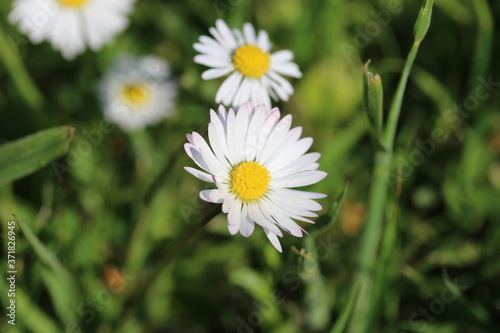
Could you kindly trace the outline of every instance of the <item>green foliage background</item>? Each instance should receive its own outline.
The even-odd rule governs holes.
[[[0,327],[2,332],[131,332],[327,332],[351,315],[347,301],[355,295],[354,278],[375,151],[363,107],[363,63],[371,59],[370,70],[382,76],[386,110],[393,95],[407,53],[413,41],[413,26],[422,2],[390,0],[340,0],[318,1],[281,0],[151,1],[138,1],[127,29],[99,53],[88,52],[68,63],[46,43],[33,45],[6,21],[12,1],[0,2],[0,56],[0,145],[50,127],[69,125],[76,129],[69,153],[28,177],[0,186],[0,220],[2,224],[0,285],[2,305]],[[500,328],[500,154],[499,39],[495,25],[500,16],[500,2],[482,0],[436,0],[431,27],[416,59],[404,100],[396,143],[393,174],[387,177],[390,191],[384,237],[381,254],[377,267],[380,296],[371,306],[370,332],[497,332]],[[200,230],[192,229],[213,207],[198,199],[198,192],[206,186],[181,168],[193,164],[179,148],[185,141],[185,133],[205,128],[220,80],[204,81],[199,77],[205,68],[194,63],[192,45],[219,17],[238,29],[246,20],[269,33],[274,50],[291,49],[304,75],[302,79],[291,81],[296,91],[289,102],[277,104],[284,112],[294,114],[294,126],[304,126],[304,135],[314,137],[313,151],[321,152],[320,166],[330,176],[308,189],[329,194],[321,202],[325,208],[317,226],[326,228],[306,238],[283,237],[283,255],[275,251],[259,229],[249,238],[228,235],[225,216],[220,215]],[[179,86],[176,116],[137,134],[102,128],[102,110],[96,98],[96,84],[116,56],[122,52],[140,55],[153,54],[169,60]],[[12,212],[17,215],[17,326],[7,325],[6,236]],[[169,260],[172,246],[183,237],[191,240]],[[483,81],[493,81],[484,99],[477,95]],[[350,186],[341,205],[333,204],[350,178]],[[33,90],[21,75],[23,65],[36,86]],[[339,212],[330,226],[327,221]],[[463,111],[453,113],[457,104]]]

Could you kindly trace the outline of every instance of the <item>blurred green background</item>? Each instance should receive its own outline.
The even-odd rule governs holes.
[[[0,70],[0,145],[50,127],[66,125],[76,128],[68,154],[31,175],[0,187],[0,220],[2,224],[0,286],[2,302],[0,328],[1,332],[328,332],[343,316],[353,285],[373,164],[374,149],[363,107],[362,64],[371,58],[370,71],[382,75],[386,110],[391,100],[406,56],[413,41],[413,26],[422,3],[415,0],[353,0],[305,1],[293,0],[137,1],[128,28],[98,54],[89,51],[68,63],[46,43],[34,46],[7,21],[11,0],[0,2],[0,24],[4,48]],[[494,24],[500,17],[500,2],[482,0],[436,0],[431,27],[416,59],[404,99],[396,143],[393,174],[387,175],[390,194],[386,215],[398,218],[396,243],[376,266],[383,270],[379,301],[371,306],[371,332],[500,332],[500,97],[499,37]],[[202,81],[200,76],[205,67],[194,64],[192,45],[219,17],[238,29],[247,21],[268,32],[274,50],[291,49],[304,77],[291,81],[296,91],[289,102],[276,104],[286,113],[294,114],[293,125],[304,127],[304,135],[314,137],[313,151],[321,152],[320,167],[330,176],[308,189],[330,195],[321,201],[327,214],[349,179],[350,185],[336,220],[322,232],[300,239],[287,235],[282,239],[283,255],[275,251],[259,228],[250,238],[228,235],[225,215],[220,215],[200,230],[192,229],[211,206],[197,199],[205,184],[186,173],[181,167],[193,164],[179,147],[185,142],[185,133],[205,128],[221,80]],[[106,133],[101,130],[102,110],[96,97],[96,85],[116,56],[124,52],[140,55],[153,54],[169,61],[180,88],[175,116],[141,132],[127,134],[117,127]],[[16,228],[17,240],[16,326],[7,325],[6,236],[12,212],[25,226]],[[39,103],[25,83],[15,85],[15,69],[6,66],[5,46],[21,60],[43,99]],[[182,236],[189,240],[172,260],[165,255]],[[319,218],[318,223],[328,224],[328,218]]]

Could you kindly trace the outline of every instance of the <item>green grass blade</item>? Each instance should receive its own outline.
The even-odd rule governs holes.
[[[398,271],[396,267],[398,258],[397,250],[398,238],[398,226],[400,222],[400,214],[399,207],[396,203],[392,210],[392,215],[387,224],[384,231],[383,240],[381,247],[381,251],[380,262],[377,264],[374,281],[372,308],[375,309],[379,307],[383,304],[383,300],[394,278],[394,276]],[[369,319],[369,328],[373,322],[374,323],[379,312],[373,310]]]
[[[360,290],[361,289],[359,285],[354,285],[350,291],[347,303],[343,309],[338,319],[330,332],[331,333],[341,333],[345,332],[346,326],[353,313],[358,295]]]
[[[44,266],[41,271],[42,277],[48,290],[57,313],[64,322],[71,322],[76,321],[77,294],[79,294],[72,276],[61,263],[52,251],[49,250],[38,238],[27,224],[14,216],[16,221],[21,228],[25,238],[35,253],[40,263]]]
[[[324,231],[328,229],[334,225],[340,212],[341,207],[347,193],[348,188],[351,181],[348,181],[345,186],[343,190],[334,203],[328,214],[323,215],[319,217],[317,221],[310,230],[310,235],[315,237]]]
[[[491,10],[486,0],[476,0],[470,2],[472,3],[478,27],[472,67],[469,85],[471,91],[476,88],[478,76],[479,77],[487,75],[489,64],[490,66],[491,52],[493,39],[494,21]]]
[[[73,137],[74,127],[62,126],[44,130],[13,142],[0,146],[0,186],[26,176],[45,166],[52,161],[68,152],[69,145]]]
[[[35,304],[32,302],[30,297],[20,288],[16,288],[15,296],[16,306],[16,327],[26,325],[29,329],[30,332],[37,333],[53,333],[61,331],[56,323]],[[0,290],[4,291],[8,289],[5,278],[3,275],[0,281]],[[2,292],[2,300],[4,304],[4,308],[7,306],[5,302],[9,301],[6,292]],[[7,321],[11,319],[7,316],[4,320]]]
[[[319,263],[319,256],[316,244],[316,239],[313,237],[304,237],[304,245],[306,252],[306,256],[302,258],[301,277],[305,284],[305,300],[306,320],[309,326],[315,331],[322,331],[325,329],[329,322],[331,308],[334,302],[331,291],[327,287],[325,279],[321,271]]]

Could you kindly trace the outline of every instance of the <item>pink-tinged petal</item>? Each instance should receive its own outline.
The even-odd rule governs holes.
[[[235,200],[233,205],[232,206],[229,210],[228,215],[228,224],[231,225],[240,225],[242,218],[242,205],[241,201],[237,200]]]
[[[227,121],[227,111],[225,107],[221,103],[218,108],[218,116],[220,120],[224,126],[225,128]]]
[[[281,232],[274,222],[274,220],[268,220],[264,215],[259,204],[249,204],[248,207],[248,211],[250,218],[254,220],[257,224],[264,228],[266,228],[270,230],[274,233],[278,235],[282,236]]]
[[[185,170],[197,178],[206,182],[213,183],[214,183],[214,179],[213,176],[207,173],[191,167],[184,167]]]
[[[224,136],[223,129],[217,127],[216,123],[209,123],[208,128],[208,132],[210,144],[216,156],[219,160],[224,162],[224,164],[231,163],[232,165],[232,162],[229,154]]]
[[[222,205],[222,209],[223,213],[227,214],[236,203],[236,202],[235,198],[231,195],[227,194],[224,201]]]
[[[200,168],[209,173],[211,173],[211,171],[209,167],[205,161],[204,161],[202,156],[198,149],[191,144],[189,143],[184,143],[184,148],[187,154]]]
[[[267,161],[266,165],[271,172],[281,169],[284,165],[289,165],[295,162],[295,160],[304,154],[311,146],[313,142],[313,138],[303,138],[295,142],[295,138],[292,138],[291,144],[286,144],[286,146],[275,154]],[[292,130],[290,133],[294,132]]]
[[[303,155],[296,159],[293,163],[281,166],[281,168],[272,172],[272,178],[277,179],[287,176],[291,175],[298,172],[304,171],[306,168],[308,171],[313,164],[316,167],[317,164],[315,163],[321,155],[320,153],[310,153]]]
[[[219,204],[224,202],[224,195],[220,190],[216,189],[211,189],[213,190],[202,190],[199,195],[201,199],[208,202],[215,203]]]
[[[253,220],[248,214],[248,206],[243,204],[242,209],[240,225],[240,232],[243,237],[249,237],[253,232],[255,228],[255,224]]]
[[[281,253],[282,253],[282,248],[279,240],[277,236],[277,235],[266,229],[264,229],[266,235],[269,240],[274,247]]]
[[[228,230],[231,235],[234,235],[238,233],[240,226],[240,224],[236,225],[234,225],[228,224]]]

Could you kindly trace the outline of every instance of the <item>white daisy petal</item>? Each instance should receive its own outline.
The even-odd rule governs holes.
[[[267,32],[260,30],[257,37],[257,44],[264,52],[269,53],[271,48],[271,44],[269,40],[269,38]],[[292,53],[292,57],[293,59],[293,55]],[[290,53],[292,52],[290,51],[289,51]],[[271,57],[272,59],[272,54]]]
[[[318,160],[321,155],[320,153],[310,153],[308,154],[302,155],[298,158],[296,160],[293,164],[289,164],[283,167],[276,171],[273,171],[273,177],[277,179],[302,171],[306,168],[313,164]]]
[[[328,173],[321,171],[304,171],[306,172],[297,173],[293,175],[285,177],[281,179],[272,180],[273,185],[281,187],[287,187],[285,188],[296,187],[301,187],[313,184],[318,182],[326,177]]]
[[[202,79],[207,80],[221,77],[231,72],[233,69],[233,68],[229,66],[227,67],[210,69],[202,73]]]
[[[272,70],[280,74],[296,78],[298,78],[302,77],[302,74],[298,66],[294,63],[289,63],[279,64],[281,63],[274,64],[273,62],[273,66],[271,70]]]
[[[224,200],[224,196],[222,192],[217,189],[218,190],[213,189],[215,190],[204,190],[200,192],[200,198],[205,201],[213,203],[222,203]]]
[[[247,44],[256,44],[256,37],[255,30],[252,24],[248,23],[245,23],[243,27],[243,32],[245,40]]]
[[[276,52],[271,55],[271,59],[273,60],[273,64],[275,62],[288,62],[293,60],[293,53],[289,50],[281,50]]]
[[[256,204],[249,204],[248,207],[248,211],[250,218],[254,220],[254,222],[261,226],[261,227],[266,228],[270,230],[274,233],[282,235],[280,231],[273,222],[269,221],[263,214],[261,210],[260,205]]]
[[[227,223],[229,231],[232,235],[236,234],[240,228],[242,218],[241,209],[241,202],[237,200],[236,200],[234,204],[231,208],[227,214]]]
[[[223,68],[228,67],[228,62],[224,59],[211,55],[198,55],[194,57],[194,62],[200,64],[205,65],[210,67]]]
[[[269,240],[276,249],[280,252],[282,252],[282,248],[279,240],[277,236],[273,233],[266,229],[264,229],[266,235]]]
[[[241,218],[240,225],[240,232],[243,237],[249,237],[253,232],[255,228],[255,222],[250,217],[248,214],[248,207],[245,205],[243,205]]]
[[[303,129],[299,126],[290,130],[292,117],[289,115],[280,120],[280,111],[276,108],[271,110],[264,104],[255,106],[249,101],[239,106],[237,114],[233,109],[226,110],[221,104],[218,112],[210,111],[211,120],[208,130],[208,142],[196,132],[187,135],[188,142],[185,146],[186,153],[203,171],[187,167],[186,170],[198,178],[211,183],[215,183],[216,188],[200,191],[200,197],[207,202],[222,203],[222,212],[228,215],[228,232],[233,235],[239,232],[243,237],[248,237],[253,233],[256,224],[264,229],[268,238],[275,248],[282,251],[278,237],[284,236],[282,230],[296,237],[302,237],[305,232],[295,221],[314,223],[310,218],[319,216],[314,211],[320,211],[323,207],[313,199],[323,198],[324,194],[295,190],[289,188],[311,185],[326,177],[326,172],[317,170],[320,153],[306,153],[312,143],[312,138],[299,139]]]
[[[220,87],[216,95],[215,101],[218,103],[222,102],[224,105],[228,105],[232,104],[232,102],[236,93],[237,92],[243,78],[243,76],[238,72],[234,72],[226,79]]]
[[[184,167],[185,170],[197,178],[206,182],[213,183],[214,183],[213,177],[209,174],[205,172],[201,171],[191,167]]]
[[[226,197],[222,205],[222,211],[227,214],[236,204],[237,200],[232,196],[228,195],[228,197]]]
[[[237,46],[234,36],[231,31],[227,25],[223,20],[219,19],[216,21],[216,25],[217,29],[226,42],[228,47],[233,48]]]

